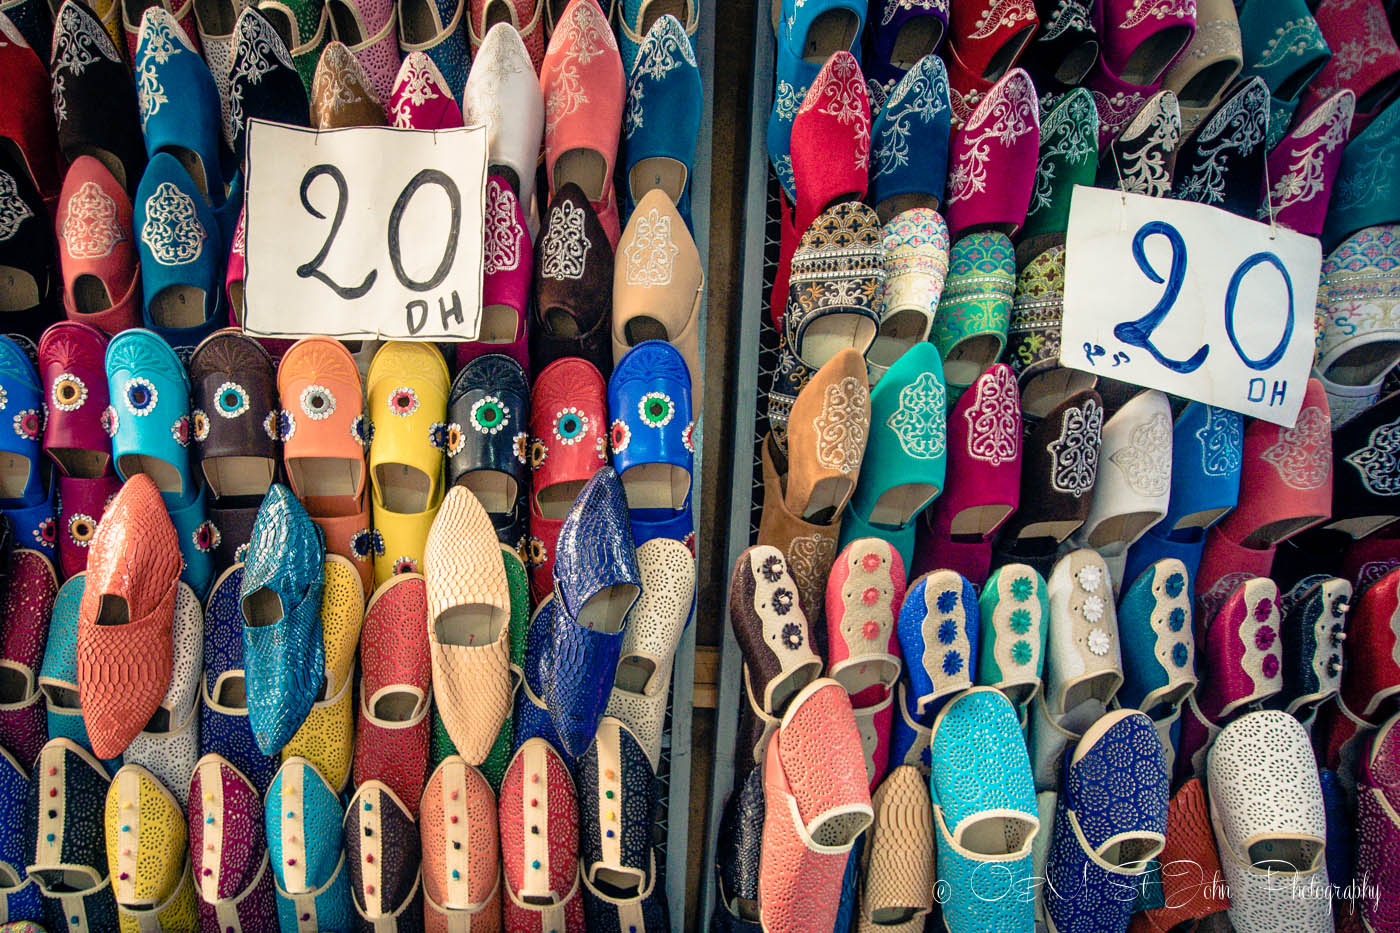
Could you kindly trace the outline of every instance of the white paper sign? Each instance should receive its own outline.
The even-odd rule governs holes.
[[[427,132],[375,126],[317,131],[251,120],[247,142],[245,331],[259,336],[290,337],[322,334],[348,339],[472,340],[478,333],[482,298],[484,205],[488,141],[483,126]]]
[[[1285,229],[1256,223],[1206,205],[1077,186],[1074,191],[1067,236],[1061,364],[1229,409],[1282,425],[1293,426],[1300,410],[1314,353],[1314,313],[1321,262],[1320,241]]]

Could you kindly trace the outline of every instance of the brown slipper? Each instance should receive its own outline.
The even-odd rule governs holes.
[[[806,520],[823,523],[836,521],[854,491],[869,435],[870,397],[865,359],[855,349],[847,348],[838,352],[814,374],[793,405],[788,424],[789,479],[784,497],[788,510]]]

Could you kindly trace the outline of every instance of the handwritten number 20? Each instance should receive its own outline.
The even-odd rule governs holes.
[[[1277,364],[1286,351],[1294,328],[1294,294],[1290,276],[1281,260],[1274,253],[1260,252],[1250,256],[1237,267],[1228,284],[1224,308],[1226,333],[1236,353],[1245,365],[1257,371],[1267,370]],[[1152,333],[1159,327],[1178,299],[1185,276],[1187,261],[1186,245],[1180,233],[1171,225],[1161,221],[1152,221],[1142,226],[1134,237],[1132,251],[1139,268],[1151,281],[1166,284],[1162,297],[1149,312],[1136,320],[1119,323],[1114,329],[1114,336],[1126,344],[1144,349],[1160,364],[1177,373],[1188,374],[1199,368],[1207,358],[1211,347],[1203,345],[1187,359],[1174,359],[1163,354],[1151,340]],[[1260,359],[1250,358],[1240,345],[1235,326],[1235,310],[1239,289],[1246,275],[1261,263],[1276,267],[1284,282],[1289,297],[1283,335],[1272,351]],[[1171,269],[1165,279],[1153,268],[1143,249],[1146,240],[1153,235],[1165,236],[1172,249]]]
[[[449,176],[439,170],[425,169],[414,176],[404,188],[391,209],[387,234],[389,257],[396,277],[403,286],[413,291],[424,292],[434,289],[448,276],[454,262],[461,222],[461,201],[459,189]],[[401,251],[401,228],[403,216],[410,202],[419,189],[430,184],[440,187],[450,201],[450,226],[442,258],[433,275],[425,281],[411,280],[404,267]],[[320,269],[327,257],[344,220],[348,203],[348,185],[341,170],[333,164],[319,164],[306,171],[300,187],[300,197],[303,208],[317,219],[324,219],[324,215],[309,202],[308,191],[313,182],[322,175],[328,175],[337,187],[336,207],[327,236],[318,253],[296,270],[299,277],[316,279],[327,285],[336,295],[345,300],[357,299],[367,294],[377,279],[377,270],[370,270],[359,285],[347,287],[336,282]]]

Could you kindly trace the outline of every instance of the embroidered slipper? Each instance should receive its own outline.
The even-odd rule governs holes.
[[[579,895],[579,808],[570,771],[554,748],[542,739],[530,739],[520,746],[510,764],[501,789],[499,807],[502,864],[506,896],[504,908],[505,929],[544,932],[554,929],[584,929],[583,900]]]
[[[514,546],[526,532],[529,479],[529,384],[524,369],[512,358],[502,354],[490,354],[473,358],[458,372],[450,390],[443,444],[447,459],[447,478],[452,485],[466,487],[487,510],[499,540]]]
[[[322,0],[267,0],[258,4],[257,8],[274,28],[288,51],[308,96],[312,93],[314,75],[321,55],[328,42],[336,38],[330,15],[330,7]]]
[[[219,755],[206,755],[194,766],[189,785],[188,833],[191,863],[201,925],[216,925],[219,929],[255,930],[260,922],[275,915],[272,873],[268,869],[269,863],[261,796],[246,776]]]
[[[607,428],[606,385],[598,370],[586,360],[566,357],[541,368],[532,386],[530,405],[530,464],[533,472],[530,490],[530,538],[528,550],[532,587],[536,600],[542,600],[553,588],[553,571],[560,526],[584,484],[606,462]]]
[[[1045,663],[1049,622],[1049,600],[1045,581],[1034,569],[1024,564],[1008,564],[997,569],[986,582],[979,599],[980,648],[975,680],[978,685],[994,687],[1007,695],[1020,714],[1040,689]]]
[[[1006,343],[1010,312],[1016,284],[1015,252],[1007,235],[994,229],[970,233],[954,243],[950,251],[948,273],[932,325],[930,340],[942,356],[949,386],[957,396],[1001,356]]]
[[[1324,252],[1333,252],[1341,242],[1359,230],[1388,222],[1393,215],[1400,192],[1386,173],[1377,171],[1377,160],[1400,117],[1400,106],[1391,103],[1370,125],[1363,125],[1360,100],[1352,124],[1353,137],[1344,148],[1341,163],[1334,184],[1334,196],[1330,202],[1322,237]]]
[[[951,135],[951,109],[946,68],[940,58],[927,54],[912,61],[908,70],[889,93],[871,128],[870,194],[878,215],[888,227],[896,216],[914,209],[935,212],[944,200]],[[903,29],[913,30],[940,22],[934,10],[916,5],[903,8],[894,0],[882,4],[892,17],[890,25],[899,20]],[[878,46],[882,29],[876,28],[873,41]]]
[[[823,678],[811,682],[794,697],[766,751],[763,774],[766,813],[758,892],[760,917],[766,929],[823,930],[834,924],[847,857],[857,837],[872,824],[874,816],[858,734],[847,694],[838,682]]]
[[[449,88],[459,88],[464,85],[470,66],[469,29],[462,29],[462,21],[468,10],[468,0],[396,0],[396,11],[399,28],[399,48],[405,57],[421,51],[429,58],[444,77]]]
[[[828,675],[837,680],[862,707],[871,706],[870,698],[889,698],[902,668],[896,625],[905,591],[905,568],[899,552],[887,542],[876,538],[862,538],[850,543],[837,557],[826,585],[826,623],[828,627]]]
[[[288,483],[322,530],[329,549],[354,561],[365,589],[370,589],[373,557],[384,554],[382,535],[370,532],[366,487],[365,450],[372,435],[371,420],[364,415],[360,377],[353,359],[343,344],[330,338],[316,337],[300,339],[287,351],[279,365],[277,385],[283,408],[263,423],[269,434],[276,432],[282,441]]]
[[[1400,640],[1400,572],[1392,570],[1363,591],[1351,613],[1347,628],[1347,643],[1344,650],[1340,695],[1345,707],[1358,718],[1373,724],[1387,716],[1395,695],[1400,692],[1400,668],[1385,653]]]
[[[59,270],[55,266],[54,234],[47,215],[47,208],[38,191],[32,185],[18,160],[7,154],[0,162],[0,190],[3,194],[7,220],[4,239],[0,239],[0,268],[6,269],[6,284],[0,291],[0,309],[9,312],[38,311],[37,327],[25,336],[34,341],[47,324],[59,318],[55,311],[41,309],[39,305],[49,305],[60,284]]]
[[[487,127],[489,172],[506,178],[527,218],[537,217],[535,184],[536,166],[541,149],[545,120],[545,106],[540,82],[537,76],[543,54],[542,35],[532,35],[529,49],[511,23],[496,22],[488,31],[473,56],[476,67],[471,69],[462,92],[461,107],[466,125],[482,124]],[[549,0],[537,0],[540,10]]]
[[[1274,179],[1261,210],[1261,219],[1271,218],[1277,223],[1306,235],[1317,236],[1322,233],[1334,182],[1341,165],[1345,144],[1355,111],[1355,97],[1348,89],[1319,102],[1315,109],[1304,112],[1295,126],[1274,146],[1268,157],[1267,178]]]
[[[36,830],[24,871],[43,889],[48,915],[54,906],[62,910],[63,921],[69,930],[117,928],[118,922],[105,850],[104,805],[112,779],[93,755],[67,739],[55,739],[44,745],[30,773],[25,816],[26,825]]]
[[[833,523],[840,517],[856,488],[871,422],[871,406],[864,361],[856,350],[848,348],[839,351],[813,375],[794,402],[789,420],[787,443],[789,473],[783,498],[787,510],[812,522]]]
[[[458,343],[456,353],[458,367],[463,367],[477,357],[488,354],[503,354],[513,358],[524,370],[529,368],[528,345],[529,292],[534,269],[534,255],[526,220],[519,201],[503,176],[493,174],[487,179],[486,224],[491,232],[483,258],[483,275],[482,316],[477,340]]]
[[[916,344],[927,339],[947,274],[949,248],[946,225],[941,216],[931,208],[915,207],[897,214],[883,227],[884,249],[884,296],[882,316],[874,341],[865,354],[872,384],[877,383],[891,365]]]
[[[1012,370],[1022,388],[1020,405],[1027,420],[1042,418],[1063,401],[1082,390],[1094,388],[1097,382],[1095,375],[1061,367],[1059,363],[1063,302],[1065,251],[1063,246],[1052,246],[1026,263],[1017,275],[1013,302],[1006,329],[1007,343],[1001,358]]]
[[[1083,82],[1099,56],[1100,42],[1095,26],[1092,0],[1069,0],[1063,3],[1037,0],[1036,9],[1040,25],[1019,61],[1033,77],[1037,90],[1047,98],[1067,93]]]
[[[821,674],[822,660],[813,650],[809,624],[789,562],[778,547],[759,545],[745,551],[736,562],[730,588],[730,621],[744,657],[747,684],[752,692],[751,700],[756,709],[771,716],[779,716],[791,698]]]
[[[1053,835],[1047,857],[1045,908],[1051,930],[1085,929],[1124,930],[1130,920],[1134,900],[1114,893],[1122,885],[1134,885],[1164,848],[1168,818],[1168,775],[1160,741],[1150,718],[1137,710],[1117,710],[1094,723],[1063,762],[1063,786],[1057,798]]]
[[[977,106],[986,99],[995,83],[1004,77],[1022,55],[1038,24],[1038,14],[1033,4],[1025,3],[1005,11],[1002,15],[959,2],[951,4],[949,40],[940,51],[948,68],[954,131],[966,123]]]
[[[840,51],[828,58],[812,81],[793,120],[791,146],[792,170],[795,188],[793,227],[798,232],[809,231],[828,205],[863,197],[868,186],[871,138],[870,110],[865,81],[856,58],[850,52]]]
[[[874,820],[862,851],[860,872],[863,877],[858,921],[860,930],[889,928],[902,931],[922,929],[923,918],[932,910],[934,882],[934,840],[932,811],[928,787],[918,769],[906,765],[893,769],[873,795]]]
[[[1003,528],[1003,540],[1023,541],[1046,537],[1061,542],[1080,527],[1089,514],[1098,466],[1098,454],[1105,409],[1098,394],[1090,388],[1073,393],[1053,408],[1025,437],[1019,508]]]
[[[1333,410],[1334,427],[1374,404],[1382,391],[1382,378],[1400,359],[1400,318],[1396,312],[1395,296],[1400,293],[1393,266],[1400,247],[1393,225],[1385,225],[1356,232],[1340,244],[1324,261],[1323,274],[1327,286],[1319,293],[1319,329],[1316,367],[1331,407],[1335,400],[1343,402]]]
[[[958,696],[941,711],[933,724],[931,790],[933,825],[937,841],[938,889],[949,892],[942,908],[949,929],[1025,929],[1031,925],[1034,911],[1032,900],[1011,894],[1030,882],[1032,841],[1043,829],[1039,824],[1029,761],[1014,710],[1006,695],[989,687],[976,687]],[[983,884],[973,879],[995,877]]]
[[[552,32],[540,72],[540,82],[545,102],[544,160],[551,193],[557,196],[569,184],[576,185],[597,213],[610,245],[616,245],[619,233],[612,181],[626,96],[626,76],[612,29],[596,1],[571,0]],[[579,86],[590,88],[586,95],[578,93]]]
[[[469,491],[455,486],[448,494],[432,528],[425,551],[425,569],[428,580],[427,599],[428,636],[438,707],[456,749],[469,763],[481,764],[510,712],[511,677],[508,669],[510,604],[505,570],[488,514]]]
[[[1145,104],[1159,92],[1160,84],[1137,85],[1125,81],[1108,69],[1101,56],[1083,83],[1093,93],[1099,118],[1099,151],[1108,151],[1111,141],[1125,133],[1125,129],[1141,111]]]
[[[318,130],[360,126],[385,126],[387,121],[385,109],[362,65],[343,43],[331,40],[321,52],[316,65],[310,92],[311,126]]]
[[[155,776],[139,765],[125,764],[113,777],[106,796],[104,819],[109,874],[114,880],[114,893],[119,909],[133,919],[142,915],[158,917],[164,912],[158,907],[188,881],[186,824],[181,806],[172,794]]]
[[[601,468],[584,486],[561,526],[558,557],[554,569],[557,610],[550,621],[551,659],[544,669],[545,700],[566,751],[575,758],[585,752],[606,706],[611,676],[616,670],[628,614],[640,593],[641,582],[622,484],[611,467]]]
[[[143,272],[144,323],[174,347],[194,346],[219,326],[218,306],[222,290],[218,272],[224,253],[216,220],[203,196],[179,161],[172,154],[161,150],[151,159],[136,191],[133,224],[140,242],[137,247]]]
[[[1295,923],[1300,930],[1326,931],[1332,924],[1324,850],[1326,828],[1322,795],[1307,735],[1300,723],[1280,710],[1254,712],[1227,726],[1212,747],[1208,757],[1208,800],[1224,877],[1230,888],[1229,922],[1241,933],[1279,929],[1280,923]],[[1248,787],[1273,787],[1272,804],[1264,806],[1247,791]]]
[[[371,781],[383,782],[416,814],[427,771],[428,758],[431,663],[426,624],[427,603],[424,579],[418,575],[398,575],[377,590],[367,609],[360,647],[361,682],[354,762],[355,786]]]
[[[1129,83],[1147,85],[1157,83],[1172,64],[1190,44],[1197,27],[1195,4],[1168,4],[1146,9],[1127,0],[1107,0],[1097,15],[1102,20],[1101,31],[1103,42],[1102,57],[1106,67]]]
[[[499,924],[501,906],[500,889],[500,838],[497,828],[497,800],[484,776],[458,756],[449,756],[433,772],[422,795],[420,824],[425,921],[431,929],[447,929],[456,919],[463,919],[469,927],[479,920],[487,929]]]
[[[96,754],[110,758],[121,752],[155,712],[170,681],[173,654],[171,625],[180,561],[179,545],[154,483],[147,476],[134,476],[117,495],[93,538],[78,625],[77,668],[84,720]]]
[[[129,197],[104,164],[92,155],[79,155],[65,176],[56,219],[64,309],[70,320],[83,322],[110,334],[140,325],[140,299],[138,295],[138,258],[132,235],[132,207]]]
[[[611,328],[609,322],[612,300],[613,250],[593,206],[579,186],[570,182],[560,187],[552,199],[538,242],[534,268],[535,314],[530,327],[531,359],[539,375],[550,362],[567,357],[582,357],[606,376],[612,368]],[[573,0],[577,5],[591,5],[593,0]]]
[[[360,921],[374,927],[389,926],[395,930],[402,924],[416,927],[423,909],[420,866],[421,858],[419,830],[412,812],[388,786],[377,781],[370,781],[359,786],[346,805],[343,828],[352,902]]]
[[[1063,243],[1068,224],[1071,197],[1075,185],[1093,185],[1098,167],[1098,117],[1092,95],[1087,89],[1077,88],[1068,93],[1042,118],[1037,169],[1025,223],[1018,236],[1017,257],[1033,257],[1050,246]]]
[[[1242,483],[1238,505],[1215,528],[1224,535],[1248,548],[1269,548],[1309,527],[1324,521],[1330,516],[1332,496],[1332,463],[1331,424],[1325,396],[1319,381],[1310,378],[1296,425],[1286,428],[1256,419],[1244,428]]]
[[[1278,638],[1281,621],[1278,603],[1279,593],[1276,585],[1267,578],[1252,578],[1236,587],[1206,626],[1201,643],[1201,682],[1198,688],[1198,706],[1200,713],[1213,723],[1223,725],[1239,713],[1276,695],[1281,689],[1282,647]]]
[[[401,128],[426,129],[446,129],[464,126],[463,114],[452,90],[440,69],[425,52],[413,51],[405,56],[397,74],[386,114],[390,125]]]
[[[856,200],[834,205],[820,214],[806,230],[792,257],[790,284],[782,325],[787,345],[801,363],[818,370],[843,350],[852,349],[861,356],[873,343],[882,313],[884,278],[883,238],[878,218],[872,209]]]
[[[11,142],[30,182],[46,203],[51,203],[58,194],[60,185],[58,146],[52,111],[47,104],[51,104],[51,77],[46,69],[49,59],[46,47],[53,31],[32,46],[9,15],[5,15],[0,25],[5,44],[0,49],[0,70],[14,94],[11,104],[0,117],[0,136]]]
[[[693,417],[689,373],[681,353],[669,343],[651,339],[634,346],[619,361],[609,381],[608,407],[614,418],[610,430],[613,469],[617,471],[626,495],[626,507],[634,523],[634,539],[639,543],[646,539],[637,527],[684,518],[685,530],[667,537],[684,538],[690,531],[688,519],[693,467]]]
[[[199,755],[198,711],[197,707],[202,670],[203,628],[203,612],[198,598],[187,584],[177,584],[173,624],[174,664],[167,691],[158,708],[140,733],[132,739],[123,754],[124,764],[142,766],[177,798],[181,807],[188,806],[189,776]]]
[[[1175,421],[1172,432],[1171,482],[1170,500],[1164,518],[1151,529],[1152,533],[1176,541],[1198,540],[1204,530],[1211,527],[1237,504],[1239,497],[1243,443],[1243,422],[1238,413],[1192,401]]]
[[[302,758],[292,758],[281,766],[266,795],[265,828],[275,885],[279,924],[291,929],[349,928],[351,915],[349,873],[345,868],[346,857],[341,848],[344,813],[341,800],[312,763]]]
[[[1325,528],[1343,531],[1355,538],[1363,537],[1392,522],[1400,512],[1393,498],[1400,490],[1393,476],[1393,457],[1388,437],[1400,427],[1400,395],[1392,394],[1342,426],[1334,428],[1332,446],[1334,459],[1332,515]]]
[[[1089,548],[1069,552],[1057,562],[1047,581],[1050,615],[1044,689],[1046,710],[1052,722],[1080,734],[1101,716],[1123,683],[1120,637],[1109,572],[1103,558]]]
[[[1085,522],[1074,534],[1075,543],[1098,550],[1109,565],[1115,590],[1124,582],[1122,575],[1127,549],[1150,527],[1156,524],[1167,512],[1171,487],[1173,430],[1170,403],[1165,394],[1150,389],[1134,396],[1104,424],[1092,502]]]
[[[646,49],[645,38],[650,36],[655,24],[669,14],[681,28],[678,35],[690,43],[698,28],[699,16],[696,4],[687,1],[676,6],[649,3],[645,0],[625,0],[625,2],[610,4],[608,10],[610,21],[615,11],[621,55],[626,73],[630,75],[641,70],[635,63],[643,60],[641,52]],[[663,5],[672,8],[675,14],[661,12]]]
[[[1188,570],[1181,561],[1171,558],[1156,561],[1124,588],[1117,612],[1119,623],[1124,680],[1116,696],[1121,707],[1141,710],[1158,720],[1163,719],[1197,688],[1197,678],[1194,661],[1195,645],[1191,620],[1191,596]]]
[[[1171,191],[1171,157],[1179,141],[1182,125],[1182,115],[1177,96],[1170,90],[1164,90],[1147,99],[1133,117],[1122,127],[1117,135],[1106,140],[1100,132],[1098,148],[1101,153],[1095,182],[1097,186],[1155,197],[1166,197]],[[1228,7],[1231,0],[1222,0]],[[1190,60],[1190,53],[1181,60]]]
[[[955,243],[966,233],[986,227],[1007,234],[1015,234],[1023,225],[1036,178],[1035,164],[1040,142],[1039,107],[1034,86],[1024,69],[1012,69],[989,90],[953,137],[946,212],[951,240]]]
[[[1376,115],[1391,104],[1400,85],[1400,50],[1392,33],[1382,3],[1365,2],[1356,10],[1329,2],[1318,4],[1313,10],[1317,25],[1333,55],[1311,80],[1301,98],[1301,109],[1310,110],[1320,101],[1343,89],[1351,89],[1357,95],[1357,113],[1353,129],[1359,132],[1373,121],[1380,122]],[[1357,43],[1369,53],[1360,62],[1352,59],[1349,43]]]
[[[623,121],[624,167],[627,184],[626,201],[632,209],[652,190],[660,190],[679,210],[681,217],[690,217],[689,185],[700,127],[703,94],[698,66],[687,30],[676,17],[664,13],[649,27],[636,58],[636,67],[628,64],[629,84]],[[622,41],[624,53],[630,43],[624,26]],[[699,20],[692,19],[689,29],[692,34]]]
[[[247,120],[255,117],[297,126],[310,127],[309,99],[310,77],[302,78],[287,46],[265,14],[249,4],[240,11],[234,28],[228,114],[229,128],[227,132],[236,160],[241,164],[246,148]],[[319,56],[319,42],[315,48]]]
[[[682,217],[666,192],[653,188],[640,199],[620,238],[613,276],[613,299],[611,333],[613,362],[619,364],[630,348],[646,340],[666,340],[682,355],[689,373],[691,399],[702,398],[698,327],[705,280],[697,248]]]
[[[664,721],[676,648],[690,617],[694,600],[695,560],[683,543],[673,539],[656,538],[637,546],[637,561],[641,577],[641,594],[631,611],[612,688],[605,714],[623,721],[647,753],[653,770],[659,768]]]
[[[770,433],[763,441],[760,454],[764,480],[764,503],[759,525],[758,544],[776,547],[787,562],[796,586],[796,595],[813,624],[813,648],[819,656],[824,656],[826,631],[822,621],[826,580],[837,552],[837,539],[841,531],[840,519],[828,524],[817,524],[790,510],[784,502],[787,462]],[[833,410],[845,413],[850,409],[842,400],[849,397],[839,393]],[[844,434],[837,434],[832,440],[847,441],[851,432],[843,427]],[[777,464],[780,457],[785,471],[780,475]]]
[[[1322,574],[1313,574],[1303,579],[1280,598],[1282,654],[1282,688],[1279,699],[1286,702],[1286,711],[1303,719],[1339,691],[1342,671],[1342,651],[1347,634],[1345,628],[1347,615],[1351,607],[1353,588],[1347,580]]]
[[[135,89],[126,66],[126,56],[122,55],[94,11],[76,0],[65,0],[54,17],[53,52],[49,64],[55,87],[54,98],[59,150],[70,162],[85,153],[97,157],[126,192],[133,193],[147,164]]]
[[[171,13],[159,5],[147,8],[141,17],[134,58],[139,108],[148,156],[168,151],[181,163],[207,202],[216,207],[224,202],[225,187],[220,168],[221,114],[218,91],[210,71],[193,42]]]
[[[766,131],[769,160],[790,204],[796,200],[791,145],[795,115],[823,65],[841,51],[852,52],[857,46],[868,10],[867,4],[844,0],[826,0],[813,4],[798,4],[791,0],[774,3],[774,26],[777,36],[775,93]],[[854,60],[847,60],[841,67],[845,70]]]
[[[1243,217],[1254,219],[1259,206],[1266,160],[1269,98],[1268,90],[1262,79],[1255,77],[1243,81],[1222,99],[1196,129],[1185,135],[1177,150],[1172,193],[1175,198],[1219,207]]]
[[[910,688],[909,698],[917,716],[925,720],[955,694],[971,687],[977,670],[977,659],[980,643],[978,601],[970,582],[953,571],[934,571],[911,582],[901,606],[897,626],[898,638],[909,674]]]
[[[233,0],[215,0],[215,2],[200,2],[193,5],[193,14],[201,52],[214,80],[220,104],[220,136],[226,146],[232,146],[230,111],[231,72],[234,38],[233,33],[239,7]]]

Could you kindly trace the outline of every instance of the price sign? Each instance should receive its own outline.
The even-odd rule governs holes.
[[[481,306],[487,140],[482,126],[429,132],[377,127],[317,131],[252,120],[248,134],[245,237],[245,331],[259,336],[288,337],[324,334],[346,339],[473,340],[478,334]]]
[[[1226,408],[1282,425],[1293,426],[1300,410],[1314,352],[1313,322],[1321,260],[1320,241],[1288,230],[1254,222],[1206,205],[1077,186],[1074,191],[1067,236],[1061,364]]]

